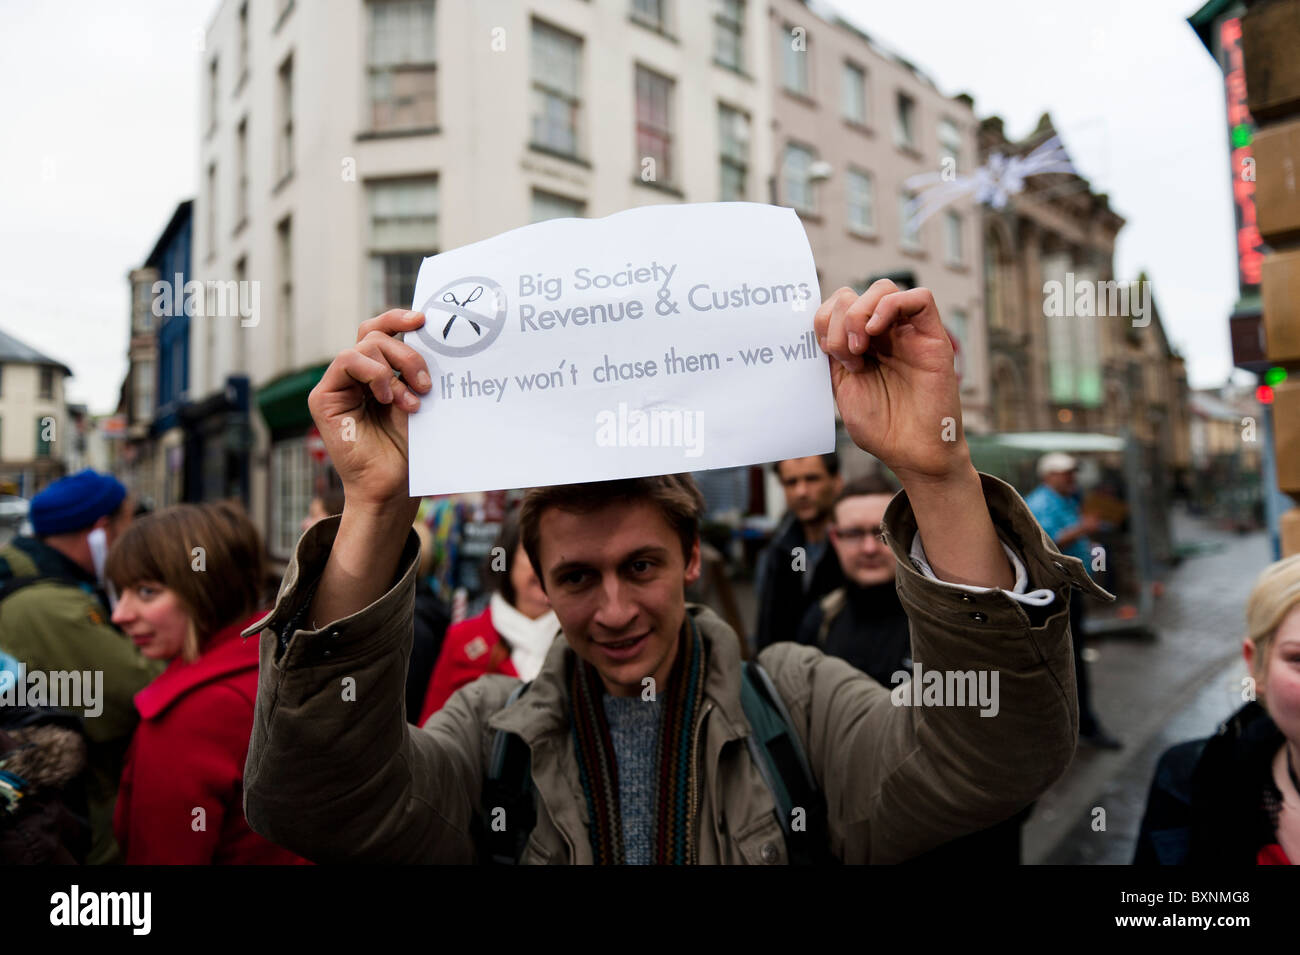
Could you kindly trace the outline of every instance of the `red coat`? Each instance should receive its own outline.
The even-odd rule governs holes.
[[[509,657],[509,649],[493,625],[489,607],[476,617],[455,624],[448,628],[438,660],[435,666],[419,719],[420,726],[435,712],[442,708],[450,697],[459,689],[487,673],[497,673],[517,677],[518,673]]]
[[[177,657],[155,681],[134,696],[141,719],[127,755],[114,818],[115,834],[127,864],[306,864],[304,860],[251,831],[243,814],[243,771],[251,737],[258,676],[258,639],[241,639],[239,631],[264,615],[260,614],[211,635],[199,659],[190,664]]]

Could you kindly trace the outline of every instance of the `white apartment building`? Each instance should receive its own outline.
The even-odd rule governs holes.
[[[228,374],[247,374],[254,393],[251,488],[254,519],[265,529],[272,555],[288,557],[311,495],[323,489],[324,467],[311,456],[306,396],[330,359],[354,340],[357,324],[389,307],[410,307],[420,259],[534,221],[562,215],[601,216],[642,204],[727,199],[766,200],[774,152],[765,3],[654,0],[224,0],[208,29],[203,57],[202,145],[194,227],[193,277],[203,283],[248,282],[243,318],[224,292],[208,298],[225,315],[195,317],[191,326],[191,396],[217,415],[230,413],[222,397]],[[214,437],[212,469],[222,471],[222,439]]]

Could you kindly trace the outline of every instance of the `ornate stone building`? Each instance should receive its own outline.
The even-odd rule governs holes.
[[[1065,282],[1071,272],[1079,281],[1113,281],[1113,244],[1125,220],[1110,208],[1106,195],[1093,194],[1086,180],[1073,174],[1051,173],[1027,177],[1022,192],[1012,195],[1004,209],[983,208],[983,264],[988,336],[992,422],[994,431],[1071,430],[1100,431],[1105,413],[1101,380],[1102,329],[1096,321],[1049,322],[1045,309],[1044,285],[1051,280]],[[983,119],[977,136],[981,163],[988,164],[995,155],[1025,156],[1056,134],[1046,113],[1032,135],[1016,143],[1006,137],[1000,117]]]

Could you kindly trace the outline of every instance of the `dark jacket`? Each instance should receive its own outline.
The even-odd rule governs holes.
[[[1262,850],[1276,857],[1276,812],[1280,796],[1272,777],[1272,761],[1285,739],[1262,706],[1251,701],[1227,720],[1213,737],[1178,744],[1165,751],[1157,764],[1134,856],[1134,864],[1258,865]]]
[[[807,542],[802,524],[791,514],[787,514],[772,541],[760,556],[757,585],[758,611],[755,647],[758,652],[775,642],[795,640],[804,615],[819,599],[846,582],[836,554],[829,540],[825,540],[823,553],[814,561],[807,552]],[[797,562],[796,547],[805,549],[804,560],[797,563],[808,570],[794,568]],[[811,576],[807,590],[804,585],[806,573]]]
[[[406,680],[405,703],[408,722],[419,725],[421,712],[450,622],[450,615],[444,602],[439,598],[425,577],[417,580],[414,609],[414,636]]]
[[[898,597],[895,583],[891,581],[878,586],[863,587],[850,583],[833,591],[812,605],[805,615],[797,637],[797,643],[817,647],[827,654],[841,658],[887,687],[897,685],[892,676],[899,671],[912,672],[911,646],[908,617]]]
[[[84,774],[87,763],[87,748],[80,717],[49,707],[0,705],[0,762],[7,777],[6,784],[22,792],[16,803],[0,798],[0,864],[78,864],[84,862],[91,846],[91,833],[85,805]]]

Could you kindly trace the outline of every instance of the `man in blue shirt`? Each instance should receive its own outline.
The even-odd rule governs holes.
[[[1088,536],[1099,529],[1099,522],[1095,516],[1082,514],[1077,495],[1077,461],[1068,454],[1056,452],[1044,455],[1037,464],[1041,483],[1026,498],[1026,503],[1035,517],[1063,554],[1080,558],[1086,570],[1091,564],[1091,543]],[[1070,601],[1070,612],[1080,717],[1079,730],[1081,739],[1103,749],[1120,749],[1122,744],[1103,730],[1092,710],[1085,662],[1082,655],[1084,646],[1084,601],[1082,593],[1074,593]]]

